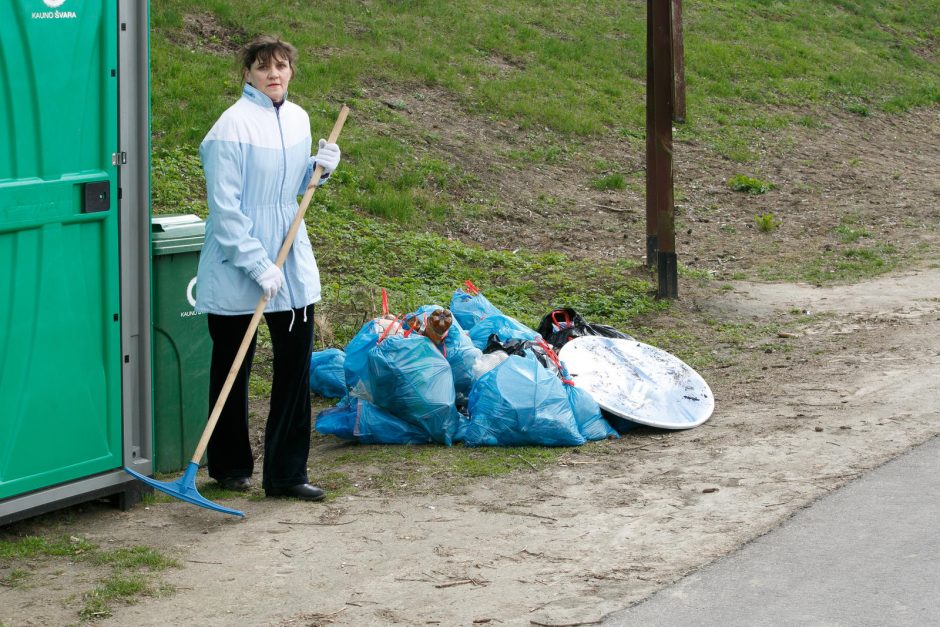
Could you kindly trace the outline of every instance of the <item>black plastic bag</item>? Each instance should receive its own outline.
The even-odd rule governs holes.
[[[540,323],[537,331],[557,352],[569,341],[577,337],[588,336],[600,336],[614,338],[632,339],[632,337],[607,325],[592,323],[587,322],[581,315],[571,308],[560,308],[554,310],[545,316]]]
[[[544,344],[541,338],[534,340],[512,339],[503,342],[496,333],[490,335],[483,353],[487,354],[499,351],[503,351],[510,355],[516,355],[524,357],[532,356],[544,367],[563,380],[567,379],[567,374],[562,372],[557,357],[553,352],[550,346]]]

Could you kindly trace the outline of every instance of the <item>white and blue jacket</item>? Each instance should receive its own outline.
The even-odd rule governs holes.
[[[298,208],[297,197],[305,192],[316,163],[310,153],[312,143],[308,115],[302,108],[286,100],[277,108],[263,92],[246,83],[241,98],[223,113],[202,142],[200,151],[206,182],[209,212],[205,227],[205,240],[199,261],[195,310],[199,312],[226,315],[253,313],[262,294],[256,278],[273,264]],[[304,307],[320,300],[321,292],[319,273],[307,232],[303,223],[282,268],[286,281],[276,296],[268,302],[265,311],[282,311]]]

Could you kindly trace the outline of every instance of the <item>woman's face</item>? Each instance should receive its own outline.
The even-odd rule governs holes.
[[[251,67],[245,71],[245,81],[266,95],[274,102],[279,102],[283,100],[293,73],[289,62],[286,58],[273,54],[267,61],[263,61],[259,58],[254,61]]]

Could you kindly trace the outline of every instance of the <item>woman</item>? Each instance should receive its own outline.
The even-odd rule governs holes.
[[[208,314],[208,325],[213,344],[210,377],[210,407],[214,407],[261,296],[268,300],[264,312],[273,347],[273,384],[266,428],[262,486],[267,496],[322,500],[325,491],[309,483],[306,472],[311,430],[309,366],[314,337],[314,304],[321,299],[318,269],[305,227],[300,229],[281,270],[273,263],[298,209],[297,197],[305,192],[316,164],[322,165],[323,181],[337,166],[341,157],[338,146],[321,139],[316,156],[310,157],[311,137],[307,112],[287,100],[288,86],[294,75],[297,51],[291,44],[265,35],[248,44],[241,56],[245,83],[241,98],[220,116],[201,144],[200,153],[206,180],[209,210],[204,245],[199,262],[196,310]],[[207,448],[209,474],[225,489],[248,491],[254,467],[248,429],[248,382],[255,346],[254,337]]]

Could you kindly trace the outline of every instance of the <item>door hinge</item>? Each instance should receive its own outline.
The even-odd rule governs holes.
[[[117,152],[112,154],[112,165],[116,166],[125,165],[127,162],[127,152]]]

